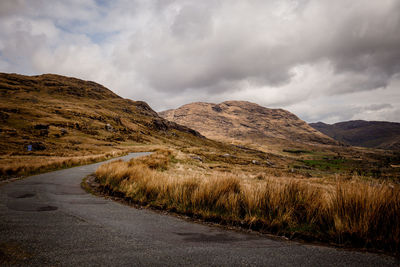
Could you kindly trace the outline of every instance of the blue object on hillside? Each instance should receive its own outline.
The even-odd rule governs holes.
[[[32,145],[28,145],[27,148],[28,151],[32,151]]]

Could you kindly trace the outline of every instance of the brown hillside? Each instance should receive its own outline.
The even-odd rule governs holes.
[[[200,102],[188,104],[174,110],[169,110],[159,113],[163,118],[192,128],[198,131],[205,136],[212,139],[224,141],[241,141],[261,144],[285,141],[293,143],[318,144],[337,144],[334,140],[326,136],[313,128],[293,114],[282,109],[271,109],[260,106],[256,104],[244,101],[227,101],[219,104],[205,103]]]
[[[0,129],[1,141],[0,155],[10,152],[16,153],[26,151],[28,145],[32,145],[32,150],[53,153],[67,152],[70,154],[78,151],[99,152],[107,148],[124,142],[137,143],[153,142],[160,135],[170,134],[174,131],[186,133],[195,136],[201,135],[186,127],[164,120],[144,102],[131,100],[122,98],[103,86],[94,82],[50,74],[35,76],[28,76],[0,73],[0,117],[1,125]]]

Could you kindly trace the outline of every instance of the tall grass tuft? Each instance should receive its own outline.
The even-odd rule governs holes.
[[[332,230],[335,235],[338,242],[364,243],[368,247],[377,247],[381,249],[389,247],[392,250],[399,249],[400,239],[400,191],[396,188],[383,184],[370,184],[364,183],[338,182],[335,191],[330,194],[330,198],[328,212],[333,220]]]

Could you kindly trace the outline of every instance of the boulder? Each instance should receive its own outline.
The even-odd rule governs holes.
[[[114,129],[111,124],[107,123],[105,126],[105,130],[110,131],[108,132],[113,132],[114,130]]]

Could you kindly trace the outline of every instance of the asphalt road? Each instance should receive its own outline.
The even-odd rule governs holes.
[[[109,200],[87,194],[80,186],[83,177],[93,172],[101,163],[93,164],[34,176],[0,186],[0,246],[7,255],[14,255],[16,264],[27,265],[100,266],[205,266],[361,266],[388,266],[399,265],[399,261],[391,257],[375,254],[350,251],[328,247],[302,244],[297,242],[274,240],[255,234],[241,233],[186,221],[176,217],[144,209],[137,209]],[[127,159],[144,154],[134,153],[122,158]]]

